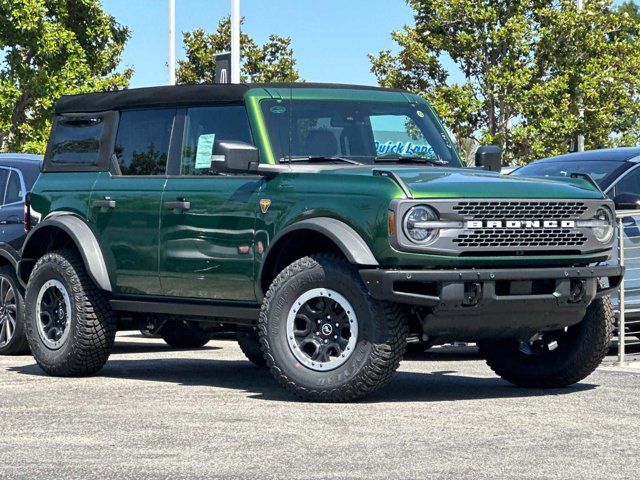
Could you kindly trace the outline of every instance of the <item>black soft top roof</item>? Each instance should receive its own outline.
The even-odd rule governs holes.
[[[384,90],[399,91],[370,86],[363,86],[339,84],[305,83],[264,83],[260,84],[207,84],[166,86],[129,89],[117,91],[63,96],[56,102],[55,113],[87,113],[131,108],[154,107],[178,107],[196,104],[241,102],[246,91],[252,88],[314,88]]]

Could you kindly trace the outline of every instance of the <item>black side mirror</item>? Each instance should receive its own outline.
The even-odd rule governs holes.
[[[500,172],[502,165],[502,152],[501,148],[495,145],[488,145],[486,146],[480,146],[475,153],[475,163],[476,167],[495,172]]]
[[[254,146],[244,142],[232,141],[215,141],[211,159],[211,170],[216,173],[248,173],[257,172],[260,161],[259,150]]]
[[[640,195],[632,193],[622,193],[615,196],[613,200],[617,210],[640,210]]]

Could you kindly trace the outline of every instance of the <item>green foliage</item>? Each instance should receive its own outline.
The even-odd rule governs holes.
[[[118,24],[114,18],[102,10],[99,0],[0,0],[0,150],[44,152],[55,100],[61,95],[123,88],[127,86],[132,73],[129,68],[120,73],[114,73],[129,35],[128,29]]]
[[[301,81],[291,47],[291,39],[274,35],[270,35],[269,39],[264,45],[260,46],[246,34],[241,32],[241,57],[243,61],[241,68],[242,81],[258,82]],[[178,61],[177,78],[177,83],[210,83],[214,82],[215,62],[215,53],[230,51],[230,18],[226,17],[220,21],[215,32],[210,34],[206,33],[201,29],[183,33],[187,59]]]
[[[640,16],[637,5],[629,1],[616,9],[610,0],[586,0],[583,12],[577,12],[575,0],[524,0],[516,2],[493,0],[407,0],[414,10],[415,26],[392,33],[400,52],[385,51],[370,57],[373,71],[382,85],[408,89],[428,98],[456,137],[459,148],[468,151],[469,138],[478,143],[494,143],[504,147],[506,160],[515,163],[569,151],[579,133],[584,133],[587,148],[636,143],[640,140],[640,40]],[[451,81],[441,61],[448,56],[462,73],[464,82]]]

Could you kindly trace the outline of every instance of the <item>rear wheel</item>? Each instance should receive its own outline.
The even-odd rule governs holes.
[[[12,268],[8,266],[4,266],[0,268],[0,355],[21,355],[29,353],[29,347],[26,339],[23,316],[24,312],[23,298],[19,288],[18,280]]]
[[[537,334],[526,341],[509,340],[497,342],[482,342],[478,344],[481,353],[494,372],[509,382],[522,387],[545,388],[557,388],[569,386],[584,379],[598,367],[608,351],[614,325],[614,317],[610,299],[605,297],[593,301],[587,309],[586,315],[580,323],[562,330]]]
[[[46,254],[38,260],[30,276],[25,295],[25,323],[28,342],[35,359],[44,371],[52,375],[61,376],[79,376],[93,374],[100,370],[106,362],[113,346],[117,325],[117,319],[110,307],[107,296],[97,288],[88,275],[80,254],[74,250],[60,250]]]
[[[211,339],[211,334],[199,328],[197,324],[187,321],[172,321],[166,323],[161,329],[159,333],[163,340],[170,346],[176,348],[200,348],[207,344]]]
[[[265,297],[259,320],[259,334],[263,352],[273,375],[283,386],[304,399],[315,401],[349,401],[365,396],[385,385],[398,367],[406,347],[407,325],[404,313],[399,306],[371,298],[354,267],[339,257],[323,254],[299,259],[278,275]]]

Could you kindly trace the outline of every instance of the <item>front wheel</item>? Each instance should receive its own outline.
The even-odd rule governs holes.
[[[385,385],[398,367],[406,347],[407,325],[404,313],[399,306],[371,298],[363,284],[356,269],[347,262],[333,255],[315,255],[297,260],[280,273],[266,294],[259,318],[259,336],[266,361],[276,379],[286,388],[303,399],[314,401],[349,401],[365,396]]]
[[[478,345],[490,368],[501,377],[511,383],[521,387],[540,388],[559,388],[569,386],[582,380],[592,373],[600,364],[608,350],[614,326],[614,316],[610,300],[607,296],[593,301],[587,309],[585,317],[580,323],[561,330],[536,334],[527,341],[508,340],[496,342],[483,342]]]

